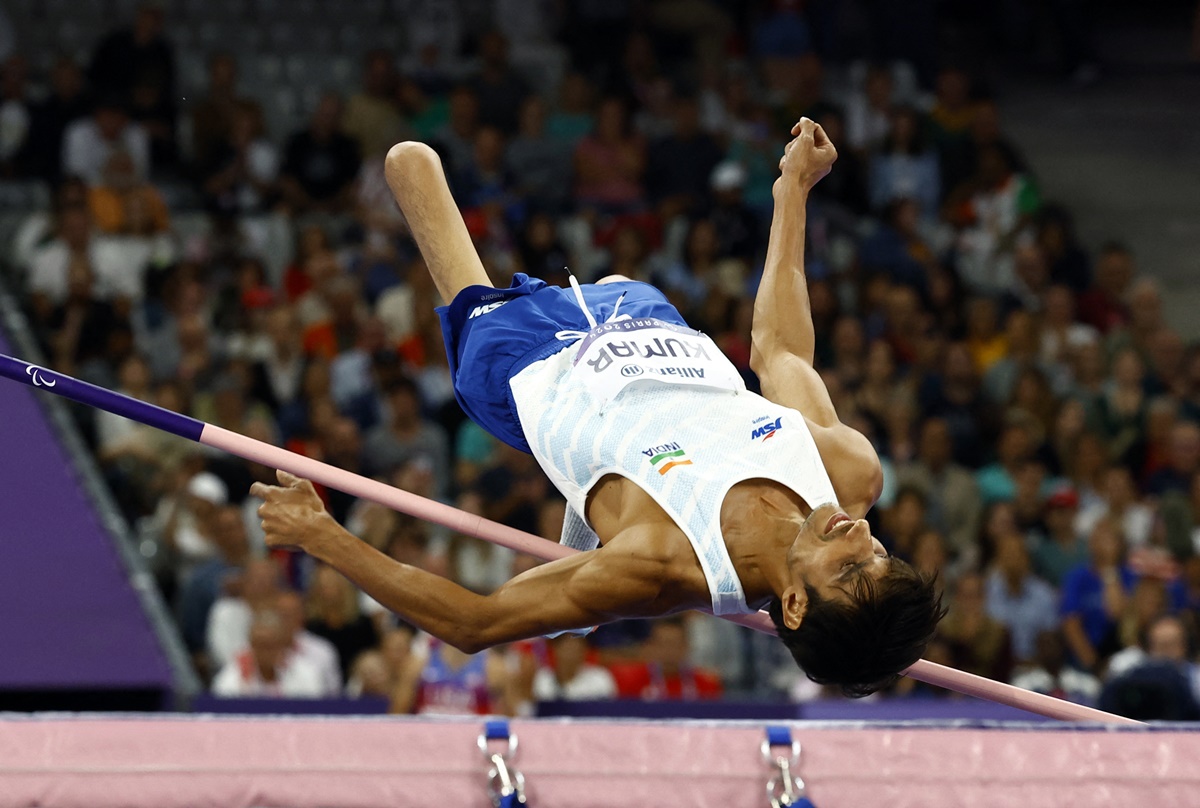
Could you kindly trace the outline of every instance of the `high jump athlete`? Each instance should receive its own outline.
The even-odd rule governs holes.
[[[498,439],[532,454],[568,503],[562,541],[585,552],[537,566],[485,596],[384,555],[345,531],[326,512],[310,483],[281,471],[280,486],[254,485],[269,546],[298,548],[341,571],[378,602],[430,634],[467,652],[529,637],[697,608],[725,616],[767,608],[782,640],[809,678],[859,697],[887,685],[921,656],[944,612],[932,582],[884,550],[863,517],[879,496],[883,472],[868,438],[840,422],[825,385],[813,366],[814,336],[803,264],[807,195],[837,159],[835,148],[819,125],[802,118],[780,162],[769,245],[753,316],[751,365],[763,394],[753,394],[710,338],[692,329],[654,286],[617,276],[564,290],[517,273],[508,289],[492,287],[448,188],[438,155],[426,145],[406,141],[392,148],[387,159],[386,176],[446,305],[439,310],[457,398],[468,415]]]

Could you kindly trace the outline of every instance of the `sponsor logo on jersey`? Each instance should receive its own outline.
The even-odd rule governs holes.
[[[669,471],[677,466],[692,465],[692,461],[688,459],[686,453],[677,442],[670,442],[642,450],[642,454],[648,457],[652,466],[660,475],[664,475]]]
[[[495,310],[509,302],[507,299],[497,302],[474,307],[468,316],[468,319],[472,319],[489,313]]]
[[[778,430],[782,429],[782,416],[768,423],[765,423],[760,426],[753,429],[751,435],[751,440],[760,440],[765,441],[773,436]]]

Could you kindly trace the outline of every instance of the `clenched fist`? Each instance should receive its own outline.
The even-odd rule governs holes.
[[[271,548],[296,549],[311,553],[314,543],[325,537],[336,524],[328,513],[310,481],[295,476],[280,469],[276,474],[282,486],[270,486],[263,483],[254,483],[249,493],[264,500],[264,504],[259,507],[258,514],[261,518],[267,546]]]
[[[821,179],[828,174],[837,158],[837,151],[820,125],[807,118],[801,118],[791,131],[794,137],[787,145],[778,165],[783,175],[776,181],[775,188],[776,192],[782,187],[798,187],[806,193]]]

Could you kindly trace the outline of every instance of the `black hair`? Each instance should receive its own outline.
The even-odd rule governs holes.
[[[767,608],[780,638],[809,679],[821,685],[836,685],[848,697],[861,698],[890,685],[909,667],[920,659],[946,612],[936,585],[936,576],[925,576],[903,561],[892,557],[887,574],[876,580],[863,574],[849,587],[850,602],[824,600],[811,586],[804,587],[809,601],[799,628],[793,630],[784,625],[781,599],[773,599]]]

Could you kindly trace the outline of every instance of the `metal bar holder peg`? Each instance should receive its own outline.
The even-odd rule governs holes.
[[[527,805],[524,776],[512,766],[518,747],[517,736],[510,731],[508,720],[490,720],[485,723],[484,730],[478,739],[478,747],[490,765],[487,773],[488,793],[494,808],[514,808]]]

